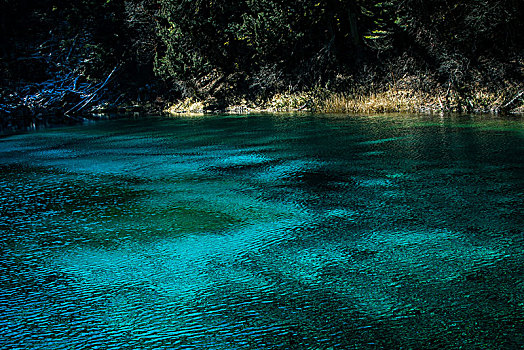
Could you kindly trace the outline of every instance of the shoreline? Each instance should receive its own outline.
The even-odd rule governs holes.
[[[233,98],[231,103],[224,101],[219,104],[215,99],[201,100],[194,98],[188,98],[173,103],[167,108],[162,111],[168,115],[195,114],[201,115],[221,113],[232,114],[269,113],[292,113],[339,114],[350,113],[354,114],[403,113],[438,114],[446,113],[487,114],[495,115],[504,114],[524,114],[524,90],[502,91],[498,93],[491,93],[481,90],[465,96],[460,96],[456,93],[442,90],[431,93],[405,89],[391,88],[381,92],[367,94],[339,93],[327,91],[290,92],[276,94],[267,100],[257,99],[252,100]]]
[[[473,93],[461,96],[453,91],[438,90],[433,93],[392,87],[382,91],[368,94],[335,92],[320,89],[303,92],[291,92],[277,93],[266,99],[258,98],[251,99],[235,97],[220,101],[212,97],[207,99],[187,98],[173,103],[168,99],[160,104],[156,101],[131,101],[123,105],[100,104],[83,113],[67,115],[59,108],[40,108],[33,111],[21,105],[11,113],[0,113],[0,134],[4,135],[58,125],[74,125],[91,120],[111,119],[123,116],[164,115],[168,116],[191,115],[198,116],[220,114],[243,115],[266,113],[327,114],[365,114],[400,113],[433,115],[438,114],[511,115],[524,115],[524,89],[515,87],[494,93],[480,89]]]

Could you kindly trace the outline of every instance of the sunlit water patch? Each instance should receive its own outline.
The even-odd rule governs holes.
[[[351,116],[280,116],[218,117],[196,118],[151,118],[109,121],[78,127],[52,129],[0,139],[0,348],[200,349],[467,348],[506,349],[524,345],[524,193],[524,139],[522,121],[475,117]]]

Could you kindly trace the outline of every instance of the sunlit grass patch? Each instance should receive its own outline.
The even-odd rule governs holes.
[[[317,102],[318,109],[326,113],[380,113],[403,112],[420,112],[428,109],[437,103],[435,97],[426,93],[392,88],[382,92],[361,95],[357,95],[342,93],[336,93],[330,94],[324,99]]]
[[[450,86],[439,86],[423,90],[412,87],[410,81],[398,81],[393,84],[379,88],[363,89],[350,88],[346,91],[338,92],[319,87],[304,91],[285,91],[276,93],[268,98],[259,97],[250,99],[243,98],[225,105],[220,111],[233,114],[245,114],[261,112],[302,112],[325,113],[365,113],[369,114],[384,113],[418,113],[449,112],[498,113],[505,104],[521,89],[517,86],[509,86],[496,90],[480,86],[472,87],[466,91],[458,91]],[[203,114],[207,110],[213,112],[209,107],[209,101],[187,98],[172,105],[166,112],[173,115],[177,114],[194,113]],[[512,109],[520,113],[524,112],[524,102]]]
[[[190,113],[203,113],[204,107],[204,102],[193,98],[186,98],[186,99],[179,101],[171,106],[165,111],[171,114]]]

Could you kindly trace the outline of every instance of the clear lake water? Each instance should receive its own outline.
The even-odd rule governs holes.
[[[81,126],[54,128],[0,138],[0,349],[496,349],[520,349],[524,344],[524,122],[523,118],[410,116],[406,115],[366,116],[256,115],[251,116],[151,117],[110,120]]]

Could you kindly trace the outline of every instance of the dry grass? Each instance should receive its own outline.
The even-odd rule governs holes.
[[[204,105],[203,101],[201,101],[191,98],[186,98],[185,100],[179,101],[170,107],[164,112],[171,114],[196,113],[203,113]]]
[[[295,93],[287,92],[289,93],[278,94],[274,95],[269,101],[264,104],[263,108],[269,111],[274,111],[287,112],[294,111],[307,110],[311,109],[314,98],[312,92],[303,92]]]
[[[383,92],[363,95],[354,95],[338,93],[331,93],[322,99],[315,101],[316,110],[327,113],[380,113],[403,112],[413,113],[442,112],[459,112],[494,113],[510,98],[519,90],[514,87],[503,89],[496,92],[491,92],[484,88],[475,89],[472,93],[461,96],[454,91],[446,90],[437,90],[430,94],[406,89],[391,88]],[[524,104],[520,105],[516,112],[524,112]]]
[[[404,90],[390,89],[384,92],[376,93],[365,95],[350,95],[338,93],[329,95],[323,100],[318,102],[318,110],[328,113],[379,113],[402,112],[420,112],[428,110],[432,107],[438,105],[438,99],[431,95],[418,92]]]
[[[511,96],[519,89],[513,87],[495,92],[491,92],[484,88],[476,88],[472,94],[460,96],[454,91],[447,89],[439,89],[431,93],[417,91],[406,88],[398,88],[393,86],[385,91],[367,94],[353,93],[336,93],[325,91],[291,92],[276,94],[271,99],[264,101],[243,101],[239,104],[227,107],[226,113],[240,113],[244,114],[260,112],[291,112],[304,111],[320,113],[393,113],[397,112],[412,113],[453,112],[460,112],[464,111],[481,113],[494,112]],[[167,112],[172,114],[187,113],[204,113],[206,102],[189,98],[179,102],[168,109]],[[524,104],[518,108],[516,112],[524,112]]]

